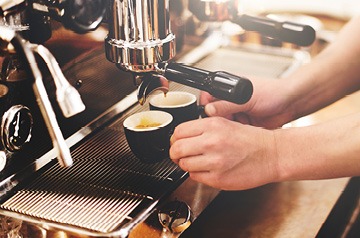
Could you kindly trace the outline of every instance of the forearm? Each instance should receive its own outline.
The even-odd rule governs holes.
[[[343,177],[360,176],[360,113],[356,113],[342,118],[325,123],[311,126],[298,128],[280,129],[275,131],[275,138],[277,151],[279,178],[280,181],[305,179],[321,179]]]
[[[334,102],[348,94],[360,89],[360,27],[358,27],[360,23],[360,17],[357,17],[347,24],[338,35],[338,39],[317,56],[308,64],[302,67],[287,78],[281,79],[284,84],[287,84],[289,95],[289,110],[293,111],[293,120],[313,112]]]

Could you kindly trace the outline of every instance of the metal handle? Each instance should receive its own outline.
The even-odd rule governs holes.
[[[253,91],[253,86],[250,80],[242,77],[225,72],[221,71],[211,72],[201,69],[177,63],[170,63],[165,66],[164,76],[169,80],[173,81],[195,88],[208,92],[217,98],[240,104],[245,103],[249,101],[252,95]]]
[[[267,18],[263,18],[255,17],[247,15],[241,15],[236,17],[233,21],[241,26],[244,30],[251,31],[256,31],[262,35],[270,37],[286,42],[293,43],[300,46],[307,46],[311,45],[314,41],[316,36],[316,32],[311,26],[294,23],[285,21],[286,22],[280,22]]]

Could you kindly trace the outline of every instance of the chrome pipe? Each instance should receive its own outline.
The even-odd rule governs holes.
[[[63,167],[67,167],[72,166],[73,162],[70,151],[66,143],[59,126],[54,112],[50,101],[47,94],[46,89],[43,83],[43,79],[40,71],[37,66],[35,58],[33,54],[29,54],[29,59],[28,59],[30,67],[34,76],[34,80],[33,89],[41,112],[48,130],[49,134],[51,138],[54,149],[57,151],[57,157],[59,164]],[[30,48],[32,47],[24,45],[26,47]]]

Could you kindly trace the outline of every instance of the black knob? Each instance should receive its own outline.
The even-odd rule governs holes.
[[[50,17],[57,21],[61,22],[65,27],[76,32],[80,34],[88,32],[96,29],[101,23],[104,18],[108,0],[35,0],[33,4],[33,8],[34,12]]]
[[[94,30],[99,26],[105,14],[106,6],[107,1],[101,0],[65,0],[67,1],[62,1],[60,6],[64,9],[64,14],[61,20],[65,27],[73,30],[78,33],[85,33],[89,31]]]

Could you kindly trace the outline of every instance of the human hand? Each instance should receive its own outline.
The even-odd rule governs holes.
[[[200,104],[205,105],[205,113],[209,116],[218,116],[243,123],[272,129],[277,128],[290,121],[293,119],[293,112],[290,106],[291,104],[291,96],[288,92],[289,90],[284,82],[279,79],[262,79],[254,77],[251,80],[254,86],[253,96],[248,103],[240,105],[226,101],[218,100],[209,94],[204,92],[201,93],[200,98]]]
[[[224,190],[238,190],[251,188],[275,181],[277,180],[277,156],[274,138],[272,131],[235,122],[219,117],[211,117],[187,122],[177,126],[171,139],[170,158],[184,170],[189,172],[190,177],[194,180]]]

